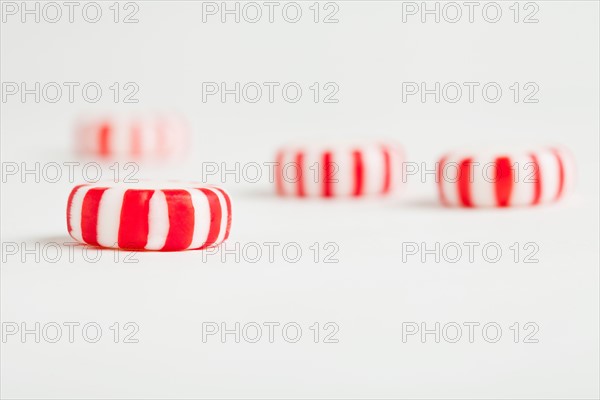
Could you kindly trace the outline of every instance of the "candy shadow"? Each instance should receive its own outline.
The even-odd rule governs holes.
[[[42,247],[50,245],[57,245],[63,247],[75,247],[84,246],[83,244],[79,243],[74,239],[68,235],[56,235],[54,236],[46,236],[31,240],[25,240],[21,242],[31,245],[39,244]]]

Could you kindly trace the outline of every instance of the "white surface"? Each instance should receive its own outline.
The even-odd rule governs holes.
[[[71,125],[80,111],[135,108],[176,109],[188,115],[194,134],[192,156],[183,166],[141,168],[139,176],[197,180],[201,161],[270,162],[278,145],[305,139],[386,135],[403,143],[410,160],[431,163],[442,153],[473,142],[564,144],[573,151],[579,170],[577,193],[556,206],[510,210],[467,210],[439,208],[431,175],[425,185],[412,178],[403,200],[324,202],[274,198],[269,184],[225,183],[233,198],[233,225],[229,243],[298,242],[305,253],[296,265],[284,262],[279,252],[275,262],[237,262],[197,252],[136,254],[139,264],[115,263],[113,251],[105,251],[98,263],[87,263],[78,253],[74,262],[22,262],[13,256],[1,268],[2,322],[98,322],[105,331],[101,341],[92,345],[78,337],[74,343],[21,343],[13,338],[2,344],[1,395],[11,398],[368,397],[597,398],[599,373],[598,176],[598,2],[540,2],[539,24],[485,23],[402,24],[399,2],[340,2],[339,24],[288,23],[231,24],[201,23],[201,5],[190,2],[140,2],[139,24],[123,25],[110,23],[2,24],[1,56],[2,81],[99,81],[106,89],[113,82],[138,81],[140,104],[115,106],[108,95],[99,103],[2,103],[2,162],[71,161]],[[63,179],[59,184],[10,181],[2,185],[2,243],[66,241],[65,202],[72,184]],[[201,102],[201,81],[299,81],[307,88],[314,82],[338,82],[339,104],[238,103]],[[402,81],[498,81],[506,88],[514,82],[536,81],[540,86],[539,103],[401,103]],[[202,344],[201,322],[299,322],[305,332],[301,342],[221,343],[215,339]],[[491,345],[478,337],[475,343],[402,342],[402,322],[498,322],[505,332],[501,341]],[[421,263],[416,257],[403,264],[401,242],[498,242],[506,253],[500,262]],[[109,325],[133,321],[139,325],[138,344],[113,344]],[[339,324],[338,344],[313,343],[308,325],[331,321]],[[513,263],[508,249],[514,242],[539,244],[538,264]],[[509,325],[531,321],[539,324],[538,344],[513,343]],[[314,243],[338,242],[338,264],[314,263],[309,247]]]

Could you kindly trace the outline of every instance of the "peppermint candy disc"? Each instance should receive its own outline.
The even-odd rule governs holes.
[[[506,152],[457,152],[444,155],[439,161],[437,168],[437,180],[439,196],[442,204],[449,206],[476,207],[496,207],[533,206],[559,200],[567,193],[573,180],[574,168],[571,156],[566,150],[557,148],[542,148],[537,150],[529,150]]]
[[[189,146],[189,128],[182,118],[172,115],[145,114],[141,115],[120,116],[118,115],[102,117],[80,118],[76,127],[76,140],[78,152],[85,156],[90,156],[102,159],[117,159],[138,160],[143,159],[158,160],[171,159],[182,156]]]
[[[394,192],[401,186],[401,168],[404,156],[400,147],[394,144],[369,143],[356,145],[339,144],[329,145],[291,146],[281,149],[277,154],[275,166],[275,182],[277,194],[284,196],[311,197],[362,197],[375,195],[384,196]]]
[[[72,190],[68,200],[67,211],[67,227],[70,235],[77,241],[91,245],[103,247],[136,250],[172,251],[198,249],[203,249],[220,244],[228,237],[231,224],[231,202],[227,193],[219,188],[200,184],[171,182],[161,183],[116,184],[112,183],[105,184],[100,182],[95,184],[85,184],[77,186]]]

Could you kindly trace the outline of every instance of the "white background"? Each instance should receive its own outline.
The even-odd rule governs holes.
[[[509,146],[521,143],[566,145],[573,152],[578,168],[577,188],[563,203],[537,208],[509,210],[468,210],[439,208],[431,175],[424,183],[411,178],[403,196],[383,201],[304,201],[276,198],[266,179],[257,184],[211,179],[232,192],[234,213],[230,243],[297,242],[305,252],[298,263],[285,263],[279,251],[273,264],[264,256],[256,263],[193,252],[136,254],[137,264],[113,261],[114,253],[106,250],[98,263],[84,262],[80,251],[70,263],[66,250],[58,263],[7,255],[1,270],[2,323],[98,322],[104,330],[99,343],[87,343],[79,333],[72,344],[65,338],[54,344],[11,336],[2,344],[1,395],[12,398],[367,397],[597,398],[599,394],[598,291],[599,6],[593,1],[540,1],[536,24],[513,23],[512,2],[502,3],[503,18],[496,24],[486,22],[477,8],[474,21],[421,23],[417,15],[402,23],[402,2],[341,1],[336,24],[313,23],[310,2],[302,3],[303,18],[293,25],[276,13],[274,23],[220,22],[216,15],[203,24],[201,2],[138,2],[137,24],[112,23],[111,3],[102,3],[103,19],[94,25],[75,13],[75,23],[21,22],[18,16],[8,16],[1,30],[1,82],[99,82],[106,91],[99,103],[60,101],[54,104],[10,97],[2,102],[1,131],[2,163],[74,161],[72,122],[83,112],[173,110],[184,114],[194,130],[190,158],[169,166],[142,165],[138,177],[198,180],[202,162],[269,162],[279,144],[323,138],[392,138],[404,144],[409,160],[432,165],[441,153],[475,143]],[[73,184],[65,178],[54,184],[11,176],[2,185],[2,242],[33,245],[69,241],[64,220],[67,196]],[[298,81],[306,90],[299,103],[276,102],[202,102],[202,82]],[[498,103],[460,101],[455,104],[401,100],[402,82],[499,82],[505,90]],[[422,262],[416,256],[402,263],[402,242],[497,242],[505,252],[498,263],[478,262]],[[222,343],[216,335],[202,343],[202,323],[297,322],[304,329],[301,341],[288,344],[279,333],[270,344],[265,333],[260,343]],[[479,332],[471,344],[465,336],[456,344],[412,337],[402,343],[402,323],[469,322],[498,322],[504,331],[499,343],[487,343]],[[108,88],[113,82],[139,84],[138,104],[113,104]],[[313,103],[308,86],[332,81],[340,85],[337,104]],[[514,103],[509,85],[535,81],[540,87],[537,104]],[[114,343],[109,326],[130,321],[138,323],[137,344]],[[338,343],[314,343],[310,325],[332,321],[339,325]],[[514,263],[509,245],[537,242],[539,264]],[[511,324],[537,323],[539,344],[513,343]],[[337,242],[339,264],[315,262],[309,245]]]

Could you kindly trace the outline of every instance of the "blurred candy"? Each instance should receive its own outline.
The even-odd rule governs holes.
[[[449,206],[476,207],[500,207],[536,205],[555,201],[563,197],[568,191],[573,180],[574,167],[570,153],[563,149],[555,148],[543,148],[532,151],[492,152],[488,151],[449,153],[441,158],[438,164],[437,180],[440,199],[443,204]]]
[[[142,159],[159,160],[176,158],[182,156],[189,146],[190,134],[188,125],[182,118],[172,115],[141,115],[80,118],[76,126],[76,140],[78,152],[83,155],[106,159],[115,159],[138,160]]]
[[[346,144],[298,146],[287,147],[280,150],[276,156],[275,177],[276,190],[279,195],[306,197],[342,197],[346,196],[359,197],[374,195],[384,196],[395,192],[401,184],[401,167],[404,157],[401,148],[395,144],[371,142],[366,144]]]

